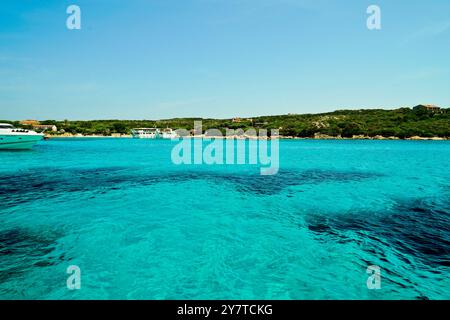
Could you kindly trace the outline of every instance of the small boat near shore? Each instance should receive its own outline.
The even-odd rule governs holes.
[[[19,150],[30,149],[38,142],[44,138],[44,134],[35,132],[31,130],[15,128],[12,124],[0,123],[0,150]]]
[[[131,130],[132,137],[136,139],[170,139],[177,138],[178,136],[175,131],[170,128],[168,128],[161,130],[158,128],[136,128]]]
[[[174,139],[178,137],[177,133],[173,130],[171,128],[167,128],[162,130],[161,137],[164,139]]]
[[[159,129],[155,128],[136,128],[131,130],[132,137],[136,139],[155,139],[159,138],[160,134],[160,133]]]

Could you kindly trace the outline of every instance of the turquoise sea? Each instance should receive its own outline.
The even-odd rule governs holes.
[[[0,299],[450,299],[450,141],[328,141],[308,140],[280,142],[280,170],[276,176],[261,176],[257,165],[173,165],[171,159],[172,141],[117,139],[55,139],[42,142],[29,152],[0,152]],[[381,290],[368,290],[366,268],[374,264],[381,268]],[[66,270],[71,264],[81,268],[81,290],[68,290]]]

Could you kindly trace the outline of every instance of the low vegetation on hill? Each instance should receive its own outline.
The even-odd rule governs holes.
[[[272,116],[264,116],[245,119],[216,119],[182,118],[163,120],[108,120],[74,121],[66,120],[62,121],[48,120],[39,123],[57,125],[58,131],[48,134],[59,134],[63,133],[91,135],[129,134],[132,128],[145,127],[154,127],[193,130],[194,120],[202,120],[203,130],[214,128],[219,129],[225,132],[226,128],[233,129],[242,129],[246,130],[250,128],[263,129],[279,129],[282,136],[301,137],[306,138],[321,135],[349,138],[356,136],[376,137],[375,136],[406,138],[415,136],[426,137],[450,137],[450,109],[430,109],[423,106],[412,108],[404,108],[393,110],[376,109],[372,110],[343,110],[320,114],[295,114]],[[8,121],[18,127],[26,127],[17,122]]]

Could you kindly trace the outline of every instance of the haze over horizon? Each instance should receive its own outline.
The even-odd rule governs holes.
[[[450,17],[450,1],[436,0],[431,4],[402,1],[264,0],[190,0],[110,1],[90,0],[61,1],[53,0],[33,1],[25,0],[2,3],[0,13],[0,118],[13,120],[32,119],[78,120],[97,119],[163,119],[193,117],[214,118],[252,117],[266,115],[320,113],[344,109],[392,109],[414,106],[421,103],[434,104],[444,108],[450,107]],[[366,28],[367,7],[372,4],[380,5],[382,15],[382,30],[372,32]],[[67,30],[66,25],[66,8],[73,3],[80,6],[82,14],[82,30]]]

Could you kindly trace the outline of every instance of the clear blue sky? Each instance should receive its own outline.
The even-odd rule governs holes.
[[[345,108],[393,108],[426,102],[450,108],[450,0],[414,1],[396,0],[155,0],[1,0],[0,5],[0,119],[152,119],[195,116],[206,117],[224,117],[296,113],[315,113]],[[380,5],[382,12],[382,31],[369,31],[366,27],[366,9],[371,4]],[[66,27],[66,7],[71,4],[80,5],[82,12],[82,30],[69,31]]]

